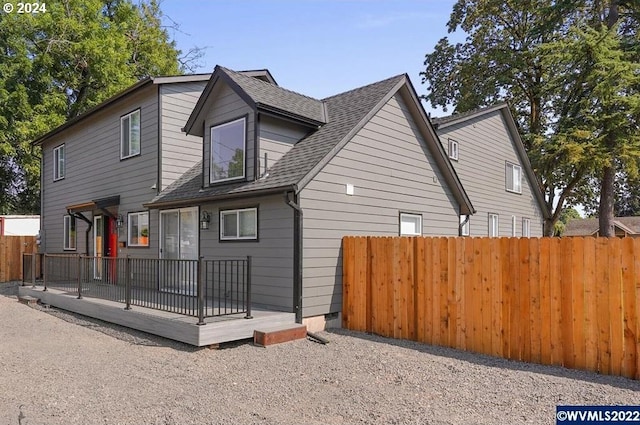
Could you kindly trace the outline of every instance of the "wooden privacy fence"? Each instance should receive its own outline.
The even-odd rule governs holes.
[[[32,253],[37,252],[36,236],[0,236],[0,282],[4,282],[22,279],[22,253]]]
[[[640,379],[639,313],[638,308],[640,289],[640,238],[472,238],[344,237],[343,245],[343,325],[349,329],[444,346],[522,361],[561,366]]]

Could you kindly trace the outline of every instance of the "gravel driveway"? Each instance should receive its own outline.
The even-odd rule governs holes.
[[[0,425],[109,424],[528,424],[554,424],[555,406],[559,404],[640,404],[640,383],[627,379],[514,362],[442,348],[341,330],[323,333],[331,342],[325,346],[305,339],[262,349],[246,342],[226,345],[219,349],[196,348],[57,310],[27,307],[15,301],[15,285],[0,283]]]

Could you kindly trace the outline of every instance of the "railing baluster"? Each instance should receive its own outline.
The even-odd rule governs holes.
[[[130,276],[131,271],[131,267],[129,255],[126,256],[125,274],[126,272],[125,281],[125,305],[126,303],[125,310],[131,310],[131,274]]]
[[[246,266],[246,274],[247,278],[246,279],[247,283],[246,288],[247,286],[247,299],[246,310],[247,312],[245,318],[249,319],[253,318],[251,311],[251,281],[252,261],[252,257],[247,255]]]

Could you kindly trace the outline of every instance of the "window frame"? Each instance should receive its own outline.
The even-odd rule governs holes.
[[[423,236],[423,218],[422,214],[417,213],[405,212],[399,212],[399,236]],[[419,219],[418,224],[419,229],[419,233],[403,233],[403,229],[402,227],[403,221],[403,217],[410,217]]]
[[[448,155],[449,159],[456,161],[460,160],[459,159],[459,142],[453,139],[448,139]]]
[[[246,179],[247,173],[247,154],[248,142],[247,137],[248,133],[247,128],[248,116],[244,114],[244,116],[220,123],[211,126],[209,130],[209,184],[217,184],[232,181]],[[242,174],[241,176],[229,177],[222,179],[214,179],[213,173],[214,155],[213,143],[214,141],[213,132],[217,129],[239,123],[237,122],[242,122],[243,142],[243,155]]]
[[[120,117],[120,134],[121,138],[120,143],[120,159],[122,160],[141,155],[141,130],[142,126],[141,117],[141,108],[138,108]],[[138,115],[139,130],[138,135],[138,151],[133,153],[131,147],[131,117],[136,114]],[[129,119],[128,129],[129,134],[128,143],[128,153],[125,154],[124,143],[124,136],[125,130],[123,126],[124,122],[128,117]]]
[[[512,237],[516,237],[517,235],[517,217],[514,215],[512,215],[511,218],[511,235]]]
[[[139,211],[135,212],[129,212],[127,215],[127,247],[138,247],[145,248],[149,247],[149,234],[150,230],[149,215],[149,211]],[[143,216],[146,215],[147,219],[147,244],[136,243],[136,244],[132,243],[132,233],[131,229],[132,225],[132,216]],[[143,236],[139,233],[137,236],[138,240]],[[139,229],[140,227],[139,223],[138,225]],[[138,232],[141,233],[141,231]]]
[[[66,170],[66,149],[64,143],[53,148],[53,181],[57,181],[61,180],[65,178]]]
[[[495,213],[488,213],[488,237],[498,237],[499,235],[499,215]],[[495,226],[492,226],[492,222],[494,218],[495,220]],[[492,235],[492,230],[494,231],[493,233]]]
[[[470,216],[466,216],[466,221],[462,220],[460,224],[460,235],[463,236],[470,236],[470,221],[471,217]]]
[[[505,191],[518,194],[522,194],[522,167],[518,164],[507,161],[505,163]],[[516,168],[518,171],[518,177],[517,188],[516,185],[515,172]],[[511,188],[509,187],[511,183]]]
[[[531,221],[529,218],[525,217],[523,217],[522,220],[522,236],[525,237],[531,237],[531,231],[530,229],[531,225]],[[526,222],[526,227],[525,225]],[[526,228],[526,232],[525,230]]]
[[[220,209],[218,216],[219,231],[218,234],[220,242],[241,242],[245,241],[254,242],[259,241],[259,210],[258,206],[253,206],[251,207],[224,209]],[[255,235],[249,236],[240,236],[240,213],[251,211],[255,212]],[[236,235],[232,236],[224,235],[224,216],[236,214]]]
[[[63,251],[77,251],[77,225],[76,221],[75,216],[71,215],[63,215]]]

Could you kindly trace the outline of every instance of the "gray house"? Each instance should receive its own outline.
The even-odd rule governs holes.
[[[549,215],[542,192],[540,190],[508,104],[502,103],[496,105],[446,117],[432,119],[442,145],[447,152],[452,164],[476,210],[474,215],[461,218],[461,234],[465,236],[487,236],[538,237],[543,236],[544,219]]]

